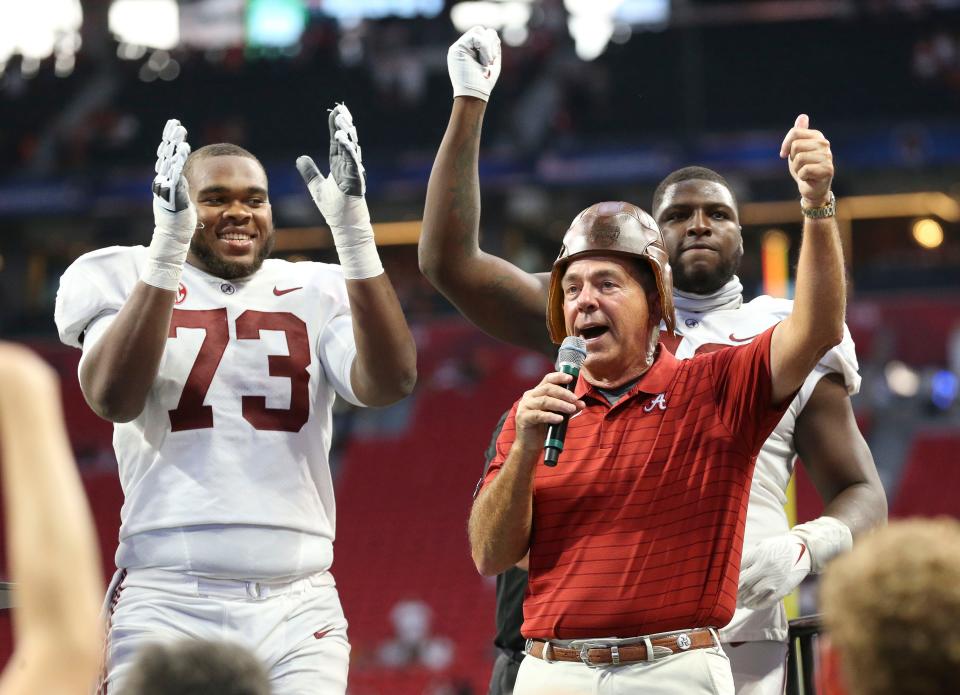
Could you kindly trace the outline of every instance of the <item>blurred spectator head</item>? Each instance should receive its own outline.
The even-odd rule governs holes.
[[[429,637],[432,619],[432,612],[428,605],[419,600],[404,600],[396,603],[391,611],[390,617],[393,624],[397,638],[406,643],[413,643],[421,641]]]
[[[853,550],[830,564],[821,583],[821,606],[828,635],[821,661],[824,682],[817,691],[831,695],[931,695],[955,692],[960,677],[960,522],[943,517],[930,520],[917,519],[895,522],[858,541]]]
[[[218,695],[269,695],[270,689],[265,669],[250,651],[238,644],[190,640],[184,640],[176,643],[164,645],[155,644],[144,648],[134,663],[124,691],[126,695],[208,695],[214,693]]]

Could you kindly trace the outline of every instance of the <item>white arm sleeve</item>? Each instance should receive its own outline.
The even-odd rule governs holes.
[[[320,332],[317,348],[322,366],[327,378],[338,394],[352,404],[359,406],[365,406],[357,397],[353,390],[351,378],[351,369],[357,353],[353,330],[352,314],[342,270],[338,265],[316,264],[321,273],[331,273],[326,276],[320,275],[320,282],[324,292],[333,306],[332,315]]]
[[[103,314],[95,319],[89,324],[84,332],[82,344],[81,348],[82,352],[78,367],[78,376],[85,360],[95,346],[103,336],[116,317],[117,313],[110,313],[108,314]]]
[[[320,336],[320,358],[327,377],[338,394],[354,405],[361,406],[366,406],[359,401],[353,390],[351,378],[351,369],[357,353],[353,332],[352,319],[350,313],[337,315],[329,321]]]
[[[118,313],[129,296],[139,278],[137,257],[143,255],[145,249],[141,247],[110,247],[83,255],[67,268],[61,278],[56,300],[54,318],[62,343],[75,347],[81,347],[88,329],[98,318]]]
[[[849,396],[855,395],[860,391],[861,379],[858,370],[858,362],[855,350],[855,345],[848,328],[844,324],[844,336],[840,344],[829,350],[821,359],[806,379],[797,396],[797,412],[802,411],[820,380],[825,376],[832,373],[839,374],[843,379]]]

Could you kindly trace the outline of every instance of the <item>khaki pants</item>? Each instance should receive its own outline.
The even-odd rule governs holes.
[[[741,642],[735,646],[724,644],[723,647],[730,661],[736,688],[736,695],[783,695],[785,689],[787,656],[788,646],[786,642],[768,641]]]

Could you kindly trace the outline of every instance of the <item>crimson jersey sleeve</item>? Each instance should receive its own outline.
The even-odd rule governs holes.
[[[795,394],[791,394],[780,403],[772,403],[772,378],[770,354],[774,326],[768,329],[749,344],[723,349],[708,355],[713,362],[712,367],[716,388],[715,393],[719,415],[726,428],[745,445],[748,450],[756,452],[776,426],[789,406]]]

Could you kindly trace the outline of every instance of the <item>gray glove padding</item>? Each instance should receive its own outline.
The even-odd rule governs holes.
[[[330,137],[329,156],[330,172],[339,190],[347,196],[361,197],[365,195],[365,170],[362,163],[361,149],[357,140],[357,132],[348,108],[343,104],[339,104],[329,113],[328,122]],[[322,183],[323,178],[314,161],[308,156],[302,156],[297,159],[297,168],[308,187],[313,190],[312,182],[319,177]]]
[[[160,145],[157,150],[157,160],[155,166],[156,175],[152,185],[152,190],[157,202],[163,209],[175,213],[186,209],[189,205],[188,183],[182,173],[183,169],[191,150],[186,140],[187,131],[177,119],[171,119],[166,122]]]

